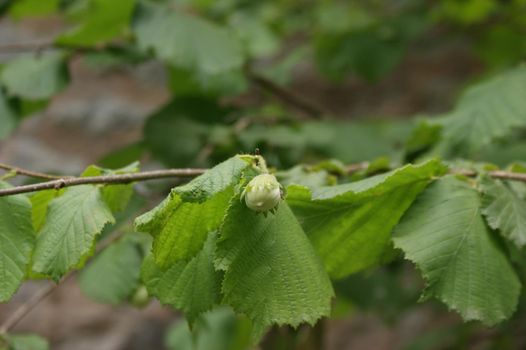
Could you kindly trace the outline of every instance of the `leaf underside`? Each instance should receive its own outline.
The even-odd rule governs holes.
[[[493,325],[510,317],[516,307],[520,290],[520,283],[516,274],[496,238],[494,233],[487,227],[481,214],[481,205],[478,193],[466,183],[453,177],[448,176],[433,183],[421,194],[396,227],[393,240],[396,247],[404,251],[406,258],[414,262],[427,282],[425,297],[435,296],[450,308],[458,311],[465,320],[478,320],[488,325]]]

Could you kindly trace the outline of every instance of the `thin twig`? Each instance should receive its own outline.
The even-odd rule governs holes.
[[[77,271],[72,271],[62,278],[60,284],[50,283],[41,288],[26,301],[24,302],[4,321],[0,327],[0,335],[5,334],[13,328],[29,313],[41,302],[50,295],[68,280],[75,275]],[[103,240],[97,248],[95,255],[101,252],[117,240],[123,235],[123,231],[115,231],[114,233]]]
[[[369,162],[359,162],[361,163],[351,164],[346,166],[346,170],[348,174],[351,174],[358,171],[367,169],[369,166]]]
[[[0,197],[17,194],[26,193],[49,189],[62,189],[60,188],[89,184],[123,184],[164,178],[181,177],[194,177],[202,174],[208,169],[194,168],[185,168],[183,169],[176,169],[158,170],[135,173],[86,177],[65,177],[50,181],[35,184],[19,186],[4,189],[0,189]],[[487,172],[492,178],[516,181],[526,182],[526,173],[517,173],[498,170]],[[360,162],[362,163],[352,164],[347,166],[347,171],[349,174],[367,168],[368,162]],[[478,175],[476,171],[465,169],[452,169],[449,173],[473,177]],[[36,174],[48,176],[55,176],[37,173]],[[25,173],[32,172],[24,170]]]
[[[266,78],[248,70],[244,71],[249,80],[257,86],[273,95],[282,102],[303,112],[313,119],[321,119],[329,114],[319,106],[310,101],[278,85]]]
[[[520,173],[510,172],[499,170],[489,171],[488,175],[493,178],[498,179],[515,181],[526,182],[526,173]],[[463,175],[469,177],[473,177],[479,174],[475,171],[467,169],[453,169],[450,171],[452,174]]]
[[[34,184],[13,187],[0,190],[0,197],[9,195],[33,192],[48,189],[62,189],[60,188],[89,184],[124,184],[133,182],[175,177],[194,177],[202,174],[207,169],[198,169],[189,168],[185,169],[173,169],[149,171],[136,173],[87,177],[66,177],[55,180]]]
[[[54,175],[48,174],[32,171],[14,166],[8,165],[9,164],[0,163],[0,169],[13,172],[17,174],[18,175],[23,175],[35,178],[48,179],[48,180],[59,179],[65,178],[65,176]]]
[[[48,50],[59,49],[51,42],[44,42],[40,43],[16,43],[8,44],[0,46],[0,54],[12,54],[30,52],[40,52],[44,50]]]
[[[526,173],[517,173],[502,171],[498,170],[500,171],[492,171],[488,174],[493,178],[500,179],[509,180],[526,182]]]

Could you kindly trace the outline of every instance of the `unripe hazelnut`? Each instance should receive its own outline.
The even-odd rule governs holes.
[[[278,205],[282,199],[282,190],[281,186],[274,175],[268,174],[260,174],[252,179],[247,185],[244,190],[241,197],[249,208],[257,212],[265,213],[269,211],[273,211]]]

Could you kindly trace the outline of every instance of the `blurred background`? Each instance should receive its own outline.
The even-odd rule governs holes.
[[[79,174],[90,164],[117,169],[140,159],[142,170],[172,167],[208,167],[235,154],[260,149],[270,166],[280,170],[283,181],[331,183],[342,165],[367,163],[365,172],[373,173],[415,160],[442,140],[432,121],[447,116],[466,87],[521,64],[526,56],[526,0],[455,0],[433,1],[403,0],[376,1],[270,0],[175,0],[153,1],[111,0],[0,0],[0,161],[33,170],[61,174]],[[475,323],[463,324],[458,316],[435,302],[417,303],[423,283],[411,265],[398,261],[387,266],[366,271],[337,282],[333,317],[310,329],[273,329],[260,347],[270,349],[526,349],[526,318],[518,311],[512,320],[490,330]],[[191,349],[191,338],[181,315],[154,302],[141,309],[125,304],[107,305],[95,302],[80,289],[76,276],[59,287],[21,322],[16,331],[37,333],[50,339],[52,349]],[[247,321],[236,317],[226,308],[208,314],[197,330],[199,349],[246,349]],[[526,157],[526,143],[523,132],[469,153],[443,153],[452,159],[462,155],[503,166]],[[132,218],[159,202],[176,182],[169,180],[137,185],[137,193],[121,217],[118,229],[130,231]],[[0,305],[0,321],[39,288],[40,282],[27,282],[10,303]],[[324,169],[323,176],[311,176],[313,169]]]

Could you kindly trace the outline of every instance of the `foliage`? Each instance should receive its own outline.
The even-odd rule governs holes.
[[[10,299],[22,282],[25,277],[31,254],[35,244],[35,234],[31,220],[31,204],[27,197],[20,195],[10,197],[0,198],[0,212],[2,213],[0,221],[0,238],[1,242],[0,247],[1,252],[0,267],[0,273],[2,276],[2,283],[0,283],[0,301],[4,302]],[[7,183],[0,182],[0,188],[4,188],[8,187]]]
[[[104,61],[109,67],[130,68],[154,60],[165,69],[169,99],[145,120],[142,139],[107,155],[98,165],[89,166],[79,177],[109,176],[138,173],[138,159],[154,159],[170,167],[207,167],[203,174],[168,191],[161,185],[155,188],[166,199],[145,209],[144,193],[129,183],[74,186],[0,197],[0,302],[8,302],[25,280],[46,278],[57,281],[77,269],[82,292],[97,302],[143,304],[151,297],[184,313],[188,321],[177,324],[167,338],[168,348],[244,349],[259,341],[270,327],[314,325],[323,317],[350,312],[348,306],[370,308],[378,301],[391,316],[414,301],[418,282],[405,294],[403,256],[415,266],[426,285],[421,300],[436,299],[468,321],[478,321],[490,327],[524,313],[519,302],[526,272],[523,255],[526,242],[526,184],[504,178],[496,179],[492,169],[525,174],[526,130],[526,68],[519,63],[526,49],[523,0],[505,2],[448,0],[427,6],[417,1],[392,2],[296,1],[249,2],[243,1],[138,0],[0,1],[0,11],[14,19],[54,15],[72,23],[41,51],[13,57],[0,65],[0,139],[7,139],[25,117],[43,109],[70,84],[69,64],[78,56],[96,65]],[[451,37],[459,36],[486,65],[485,73],[470,82],[453,108],[439,115],[420,116],[417,120],[344,120],[324,111],[314,113],[303,106],[295,114],[287,90],[303,67],[316,70],[334,84],[344,83],[350,77],[376,83],[391,73],[420,40],[428,39],[435,28],[443,28]],[[285,188],[285,198],[272,213],[255,213],[241,199],[241,194],[253,176],[273,172]],[[0,349],[48,349],[41,337],[0,334]],[[13,172],[0,177],[0,190],[14,186]],[[373,284],[388,290],[384,298],[369,294]],[[279,97],[275,100],[252,90],[253,84]],[[259,148],[265,156],[241,153]]]

